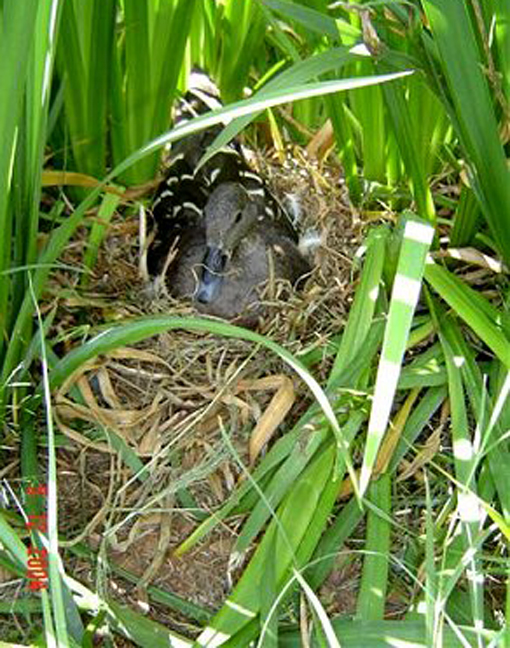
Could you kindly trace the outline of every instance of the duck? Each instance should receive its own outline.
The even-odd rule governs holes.
[[[296,289],[301,288],[311,269],[308,259],[300,252],[298,233],[286,211],[269,189],[264,179],[249,166],[239,141],[235,140],[219,151],[198,169],[199,159],[221,130],[221,125],[183,139],[173,148],[164,178],[157,190],[152,205],[154,224],[153,239],[148,251],[148,271],[155,276],[164,275],[165,286],[173,297],[190,300],[198,312],[255,327],[264,310],[260,297],[262,287],[270,280],[286,280]],[[194,71],[190,77],[189,89],[177,106],[175,123],[179,124],[203,112],[221,106],[218,89],[203,71]]]

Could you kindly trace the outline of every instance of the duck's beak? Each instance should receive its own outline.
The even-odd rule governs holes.
[[[209,303],[214,300],[217,295],[223,279],[222,274],[226,264],[227,256],[219,247],[208,247],[203,262],[204,265],[201,278],[196,293],[196,299],[202,303]]]

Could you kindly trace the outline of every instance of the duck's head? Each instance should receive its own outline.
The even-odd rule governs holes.
[[[256,203],[249,195],[245,188],[231,181],[220,185],[213,191],[204,209],[207,249],[204,257],[202,275],[196,293],[196,299],[203,303],[209,303],[214,300],[218,293],[229,261],[240,242],[250,231],[256,223],[260,212]]]

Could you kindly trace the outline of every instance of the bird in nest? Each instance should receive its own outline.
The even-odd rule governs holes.
[[[295,287],[310,270],[310,265],[298,248],[298,235],[287,213],[271,193],[261,177],[250,168],[237,141],[233,141],[210,158],[201,168],[197,169],[199,160],[221,130],[221,125],[184,138],[172,148],[169,168],[156,193],[152,208],[155,225],[154,237],[148,251],[148,268],[151,275],[163,275],[170,295],[192,299],[198,311],[253,326],[261,315],[260,287],[271,278],[288,280]],[[190,77],[189,90],[178,105],[175,122],[179,124],[207,111],[221,106],[218,90],[203,72],[194,71]]]

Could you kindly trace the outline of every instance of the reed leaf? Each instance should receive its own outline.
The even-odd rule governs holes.
[[[11,247],[12,237],[15,231],[14,222],[14,214],[10,200],[10,193],[14,161],[17,151],[18,142],[17,135],[21,123],[24,93],[26,88],[25,84],[30,67],[30,59],[27,54],[40,26],[37,21],[39,3],[35,0],[29,0],[25,3],[7,2],[0,7],[0,96],[5,98],[0,103],[0,334],[0,361],[4,356],[6,342],[9,338],[12,314],[8,306],[10,298],[19,299],[19,295],[11,295],[14,288],[13,282],[5,273],[10,267],[12,258]],[[16,234],[20,246],[20,235]]]
[[[446,0],[422,0],[438,51],[439,74],[444,75],[455,114],[457,134],[465,152],[472,175],[472,185],[494,238],[494,242],[508,264],[510,263],[510,174],[502,144],[488,80],[483,72],[483,58],[480,53],[478,37],[484,39],[477,31],[468,4]]]
[[[384,342],[376,380],[374,399],[371,411],[366,447],[361,472],[360,487],[362,494],[368,485],[382,438],[386,429],[397,384],[408,335],[421,287],[421,281],[425,267],[425,258],[433,236],[433,229],[423,222],[410,218],[405,225],[401,251],[399,257],[397,271],[393,287]]]

